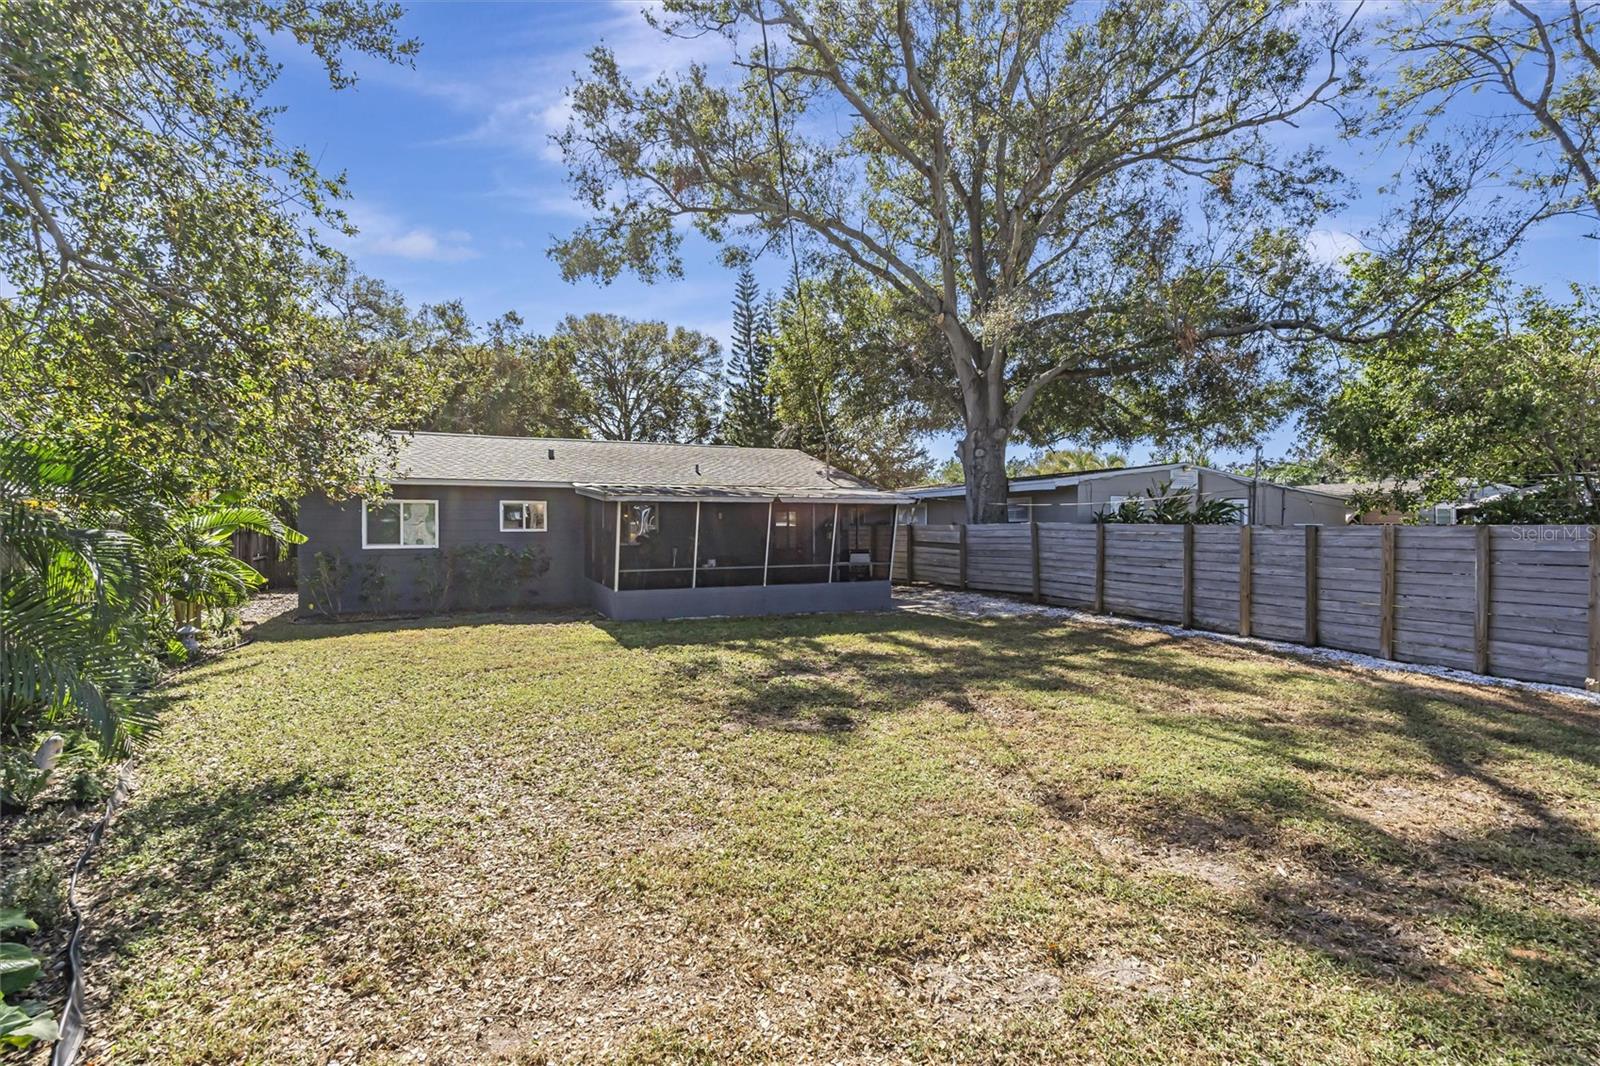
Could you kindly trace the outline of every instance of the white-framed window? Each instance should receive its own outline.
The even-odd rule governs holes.
[[[501,500],[499,503],[500,523],[499,527],[502,532],[547,532],[547,503],[542,500]]]
[[[1239,524],[1246,525],[1250,525],[1250,502],[1248,497],[1241,497],[1237,498],[1229,498],[1225,502],[1234,505],[1239,511]]]
[[[1015,497],[1007,499],[1007,523],[1028,523],[1030,518],[1031,497]]]
[[[438,547],[438,500],[394,499],[364,502],[362,513],[362,545],[364,549],[433,548]]]
[[[899,514],[900,523],[907,525],[928,524],[928,507],[926,503],[919,503],[901,508]]]

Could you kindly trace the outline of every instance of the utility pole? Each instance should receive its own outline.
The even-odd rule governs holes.
[[[1262,466],[1262,449],[1260,444],[1256,443],[1254,451],[1254,466],[1249,516],[1247,516],[1247,524],[1254,524],[1259,513],[1260,502],[1259,497],[1259,488]]]

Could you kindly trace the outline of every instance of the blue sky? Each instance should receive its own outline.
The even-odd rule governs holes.
[[[352,197],[346,208],[363,232],[346,247],[360,269],[394,285],[414,303],[460,298],[479,322],[514,309],[536,330],[547,331],[567,313],[606,311],[696,328],[727,342],[733,277],[695,235],[686,244],[684,279],[648,286],[626,278],[609,285],[564,283],[544,250],[583,217],[567,192],[564,168],[548,137],[564,120],[563,92],[590,46],[605,41],[630,75],[646,76],[699,60],[714,64],[728,55],[720,40],[668,41],[645,24],[639,2],[426,3],[407,6],[402,30],[423,41],[414,69],[363,63],[354,89],[332,92],[312,58],[290,51],[271,99],[287,108],[277,121],[283,139],[305,146],[326,172],[346,171]],[[1551,225],[1535,233],[1519,258],[1515,275],[1525,283],[1563,287],[1569,282],[1600,283],[1600,247],[1576,225]],[[1376,220],[1374,202],[1367,199],[1331,221],[1313,239],[1330,254],[1352,248],[1351,234]],[[1334,161],[1369,191],[1389,176],[1393,155],[1365,158],[1341,148]],[[1269,457],[1293,447],[1293,432],[1285,428],[1264,444]],[[764,282],[780,283],[787,264],[775,260],[757,265]],[[953,437],[930,442],[930,450],[940,461],[953,453]],[[1296,139],[1332,138],[1314,121],[1299,132]]]

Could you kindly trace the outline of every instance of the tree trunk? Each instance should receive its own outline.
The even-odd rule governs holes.
[[[961,446],[967,507],[968,524],[1005,523],[1007,514],[1008,484],[1005,463],[1009,429],[1002,420],[987,424],[978,424],[970,420]]]

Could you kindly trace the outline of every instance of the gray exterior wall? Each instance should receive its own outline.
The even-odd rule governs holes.
[[[584,576],[584,499],[570,489],[539,489],[493,486],[444,486],[394,485],[391,499],[433,499],[439,501],[439,548],[362,549],[361,500],[332,501],[324,497],[307,497],[300,502],[297,527],[309,539],[298,548],[301,609],[309,609],[314,591],[312,577],[318,552],[339,553],[352,571],[344,583],[343,611],[382,610],[383,605],[361,602],[363,568],[378,567],[387,574],[391,608],[399,610],[427,610],[438,605],[423,602],[419,586],[422,561],[452,547],[473,544],[502,544],[511,549],[542,548],[551,564],[543,576],[520,591],[519,602],[526,606],[566,606],[589,603],[588,583]],[[547,505],[547,532],[501,532],[499,528],[499,500],[544,500]]]
[[[1137,471],[1099,476],[1053,490],[1030,492],[1013,490],[1011,500],[1031,502],[1031,518],[1037,522],[1091,523],[1098,512],[1110,509],[1112,496],[1143,496],[1171,477],[1168,471]],[[1256,505],[1251,520],[1255,525],[1288,526],[1309,524],[1346,525],[1347,506],[1344,500],[1265,482],[1256,487]],[[1251,499],[1251,479],[1203,469],[1198,472],[1199,490],[1203,499]],[[965,501],[961,496],[924,499],[928,525],[966,524]]]
[[[617,620],[657,620],[675,618],[721,616],[749,616],[889,609],[892,601],[889,580],[786,585],[718,587],[711,588],[615,591],[593,582],[588,582],[596,609]]]
[[[837,581],[832,583],[615,592],[590,580],[585,573],[584,532],[587,506],[614,506],[579,497],[572,489],[535,489],[511,487],[395,485],[389,498],[438,500],[438,548],[362,548],[361,501],[307,497],[300,502],[297,527],[308,539],[299,548],[300,608],[311,611],[319,591],[313,577],[318,553],[337,553],[349,566],[338,608],[345,613],[382,610],[425,611],[439,609],[423,589],[422,564],[457,546],[498,543],[514,550],[538,546],[551,563],[544,575],[526,587],[506,591],[517,607],[590,605],[616,619],[657,619],[727,615],[758,615],[887,609],[891,598],[889,581]],[[545,500],[547,507],[547,532],[502,532],[499,528],[500,500]],[[387,577],[386,603],[363,601],[363,579],[368,568],[379,568]],[[453,600],[454,607],[471,607],[457,596]]]

